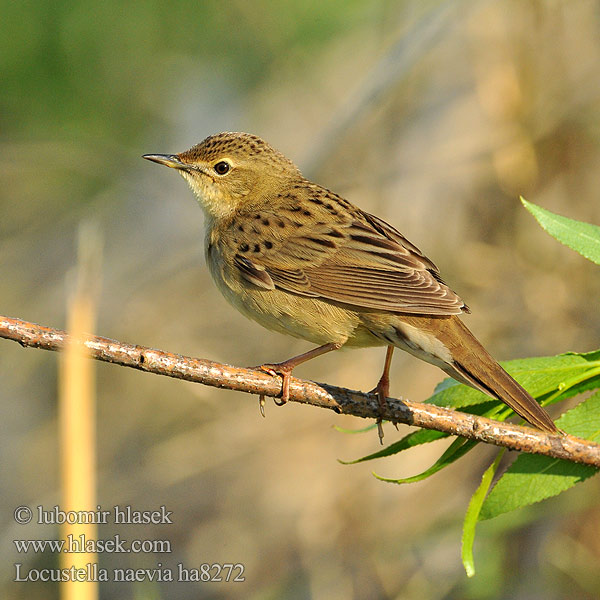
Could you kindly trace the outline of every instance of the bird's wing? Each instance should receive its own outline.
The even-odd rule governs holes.
[[[305,296],[318,297],[364,309],[375,309],[417,314],[443,315],[458,314],[469,310],[461,299],[444,283],[436,266],[394,228],[381,219],[352,207],[352,210],[338,210],[320,219],[322,205],[315,210],[305,211],[304,217],[296,207],[267,212],[263,210],[244,221],[245,227],[233,222],[229,236],[240,276],[250,284],[265,289],[278,289]]]

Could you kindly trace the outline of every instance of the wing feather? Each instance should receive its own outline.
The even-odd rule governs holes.
[[[253,235],[246,238],[237,231],[244,229],[233,223],[236,230],[235,242],[243,249],[253,248],[251,257],[237,254],[234,262],[244,280],[263,289],[279,289],[303,296],[318,297],[364,309],[384,310],[418,314],[449,315],[469,311],[463,301],[443,281],[435,264],[393,227],[377,217],[359,210],[343,201],[335,218],[320,219],[318,214],[310,213],[312,218],[300,220],[297,208],[278,211],[261,212],[254,222],[278,222],[279,227],[266,230],[252,228]],[[268,233],[271,237],[262,245],[256,243],[256,238]]]

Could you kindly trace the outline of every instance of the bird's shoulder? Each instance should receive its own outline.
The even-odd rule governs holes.
[[[341,197],[323,187],[305,180],[299,180],[290,183],[266,196],[255,198],[241,206],[232,217],[215,228],[213,237],[218,243],[236,251],[264,255],[273,254],[285,244],[303,237],[328,236],[341,240],[346,237],[345,229],[350,225],[360,211]]]

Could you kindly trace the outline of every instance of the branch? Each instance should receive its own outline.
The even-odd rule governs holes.
[[[375,395],[308,381],[292,378],[290,388],[290,400],[364,418],[383,418],[395,423],[402,423],[439,431],[520,451],[534,453],[600,467],[600,445],[565,434],[549,434],[532,428],[503,423],[486,418],[428,404],[388,398],[386,409],[381,412]],[[142,346],[126,344],[106,338],[89,336],[82,342],[91,358],[161,375],[252,394],[278,397],[281,393],[281,380],[261,371],[226,365],[207,360],[187,357]],[[24,346],[61,352],[72,339],[66,332],[17,319],[0,316],[0,337],[15,341]]]

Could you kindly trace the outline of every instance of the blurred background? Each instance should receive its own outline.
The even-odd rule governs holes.
[[[498,360],[599,348],[599,269],[545,234],[518,201],[519,195],[552,211],[600,225],[600,3],[591,0],[399,1],[352,0],[304,1],[42,2],[1,0],[0,183],[0,314],[65,328],[81,223],[95,223],[104,240],[95,334],[242,366],[282,360],[307,349],[310,345],[263,330],[228,306],[212,284],[203,257],[203,216],[183,179],[141,159],[141,154],[181,152],[213,133],[225,130],[255,132],[294,160],[307,175],[392,223],[437,263],[446,279],[472,308],[466,322]],[[245,583],[102,583],[100,598],[289,598],[340,599],[597,598],[600,594],[599,482],[594,478],[555,500],[479,525],[475,551],[477,575],[468,581],[460,561],[461,522],[470,497],[495,450],[481,446],[448,469],[421,483],[401,487],[376,481],[370,472],[404,478],[432,465],[447,443],[442,441],[375,463],[344,467],[336,459],[353,459],[379,449],[376,432],[348,436],[332,427],[363,428],[365,421],[293,404],[278,409],[268,400],[266,420],[260,417],[256,399],[96,362],[98,503],[105,509],[120,504],[146,511],[164,505],[173,512],[173,525],[101,525],[98,536],[171,540],[172,555],[101,554],[99,564],[105,568],[244,563]],[[2,598],[58,598],[57,584],[13,583],[15,561],[32,568],[58,567],[55,554],[17,554],[11,539],[57,537],[55,525],[16,526],[12,511],[19,504],[53,506],[61,503],[57,398],[58,356],[0,340],[0,446],[2,454]],[[296,375],[365,391],[375,386],[384,360],[383,348],[333,353],[299,368]],[[429,397],[442,372],[398,351],[392,369],[392,394],[419,401]],[[386,428],[386,442],[393,442],[409,430]]]

